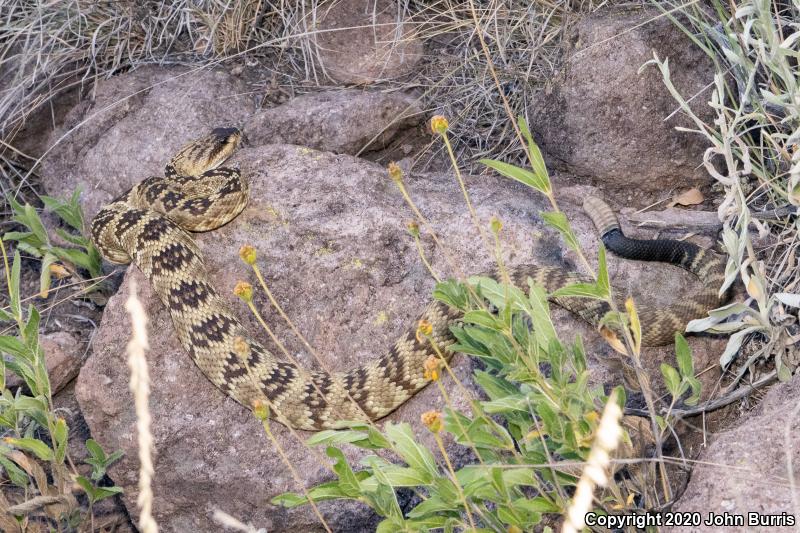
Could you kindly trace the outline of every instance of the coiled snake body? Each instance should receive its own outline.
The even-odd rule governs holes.
[[[160,299],[169,311],[181,343],[211,382],[240,403],[251,408],[255,400],[266,400],[279,421],[299,429],[314,430],[333,427],[340,420],[378,419],[390,413],[427,384],[423,374],[423,363],[433,352],[430,341],[420,342],[416,337],[416,327],[409,329],[386,354],[348,372],[330,373],[303,370],[277,358],[249,336],[210,283],[199,251],[188,231],[207,231],[223,225],[239,215],[248,200],[248,185],[236,169],[218,167],[234,152],[242,137],[235,128],[217,128],[208,136],[185,145],[167,165],[165,177],[152,177],[140,182],[100,211],[90,224],[93,240],[105,258],[116,263],[134,262],[150,280]],[[674,331],[682,331],[689,320],[700,317],[721,303],[717,290],[723,279],[723,263],[720,257],[691,243],[668,240],[640,241],[623,236],[613,212],[599,199],[589,199],[585,206],[598,228],[606,247],[626,258],[673,263],[695,274],[704,284],[691,300],[676,303],[666,308],[640,307],[639,312],[646,346],[672,343]],[[550,292],[571,283],[587,280],[579,274],[558,268],[531,265],[514,267],[509,273],[513,284],[524,288],[529,277]],[[420,317],[433,327],[429,338],[449,357],[446,347],[455,342],[449,329],[461,315],[441,302],[430,303]],[[551,301],[575,313],[595,325],[608,309],[604,302],[576,297],[557,297]]]

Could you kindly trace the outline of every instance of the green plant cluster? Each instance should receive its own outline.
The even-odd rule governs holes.
[[[452,330],[459,342],[449,349],[476,357],[484,363],[486,369],[475,372],[475,380],[488,399],[471,403],[471,414],[445,409],[443,433],[472,451],[474,464],[464,465],[451,476],[437,462],[433,453],[419,442],[408,424],[387,424],[383,432],[364,424],[345,430],[322,431],[307,441],[309,445],[327,445],[327,454],[334,459],[338,480],[309,489],[308,496],[317,501],[342,498],[363,501],[384,518],[377,531],[419,531],[437,527],[449,531],[468,527],[466,515],[471,514],[478,525],[476,531],[520,531],[543,525],[544,515],[558,516],[569,506],[569,497],[580,473],[580,464],[588,458],[602,407],[608,398],[600,386],[590,386],[584,349],[579,337],[570,347],[559,342],[551,320],[544,290],[531,284],[529,294],[489,278],[471,278],[467,284],[449,281],[436,285],[435,298],[464,312],[464,324]],[[379,455],[369,455],[360,460],[364,469],[355,473],[337,446],[345,443],[366,449],[391,451],[407,465],[398,467]],[[404,515],[395,494],[396,488],[410,488],[421,502]],[[627,495],[613,488],[599,499],[601,509],[624,503]],[[290,507],[307,503],[306,495],[290,493],[277,497],[274,502]],[[497,314],[487,310],[485,302],[497,309]]]
[[[709,317],[691,322],[686,331],[730,334],[728,345],[720,357],[721,367],[729,369],[742,351],[748,354],[747,360],[739,361],[736,382],[749,372],[760,373],[758,361],[768,359],[775,362],[775,376],[786,382],[797,368],[794,337],[797,333],[797,317],[800,312],[800,297],[794,289],[800,280],[795,262],[798,246],[796,235],[800,224],[796,215],[800,197],[800,88],[797,66],[800,55],[800,7],[797,2],[773,2],[769,0],[744,0],[735,4],[714,0],[709,5],[685,7],[686,18],[674,16],[670,4],[657,4],[714,62],[715,70],[710,93],[704,93],[701,99],[711,107],[713,121],[700,117],[696,105],[690,103],[696,95],[682,95],[672,84],[668,60],[656,57],[650,62],[658,67],[668,89],[692,124],[687,130],[705,137],[709,147],[702,163],[724,194],[718,211],[723,222],[722,241],[729,258],[723,290],[741,278],[749,300],[734,303],[711,312]],[[755,235],[771,245],[760,247]]]
[[[485,367],[473,374],[485,400],[472,400],[469,414],[453,409],[444,388],[440,387],[446,406],[442,423],[437,412],[426,413],[421,421],[433,434],[446,469],[438,463],[433,452],[420,443],[408,424],[386,424],[383,433],[372,425],[356,424],[347,429],[322,431],[307,441],[308,445],[326,445],[327,455],[335,460],[337,480],[314,487],[301,494],[285,493],[272,501],[288,507],[332,499],[350,499],[364,502],[383,518],[378,532],[441,529],[445,531],[547,531],[568,509],[582,470],[590,459],[604,405],[611,400],[624,407],[627,395],[621,386],[608,396],[601,385],[592,386],[581,337],[566,345],[560,340],[550,316],[548,297],[574,297],[604,300],[610,309],[600,323],[609,342],[628,357],[642,383],[640,356],[642,333],[634,302],[626,301],[624,311],[616,308],[607,268],[604,248],[600,245],[597,274],[548,294],[529,278],[527,291],[486,277],[471,277],[464,283],[451,280],[437,283],[433,297],[462,313],[462,320],[450,329],[457,341],[446,349],[476,357]],[[532,139],[524,118],[516,124],[528,147],[531,170],[493,160],[482,160],[488,167],[545,195],[554,209],[540,214],[545,222],[560,233],[565,243],[587,264],[567,217],[559,210],[541,152]],[[662,411],[646,393],[648,412],[660,457],[662,435],[668,432],[675,403],[697,404],[701,390],[687,342],[676,333],[677,368],[665,363],[660,368],[672,403]],[[593,499],[596,513],[608,513],[650,504],[648,498],[635,498],[653,490],[615,481],[616,465],[611,465],[610,483]],[[440,433],[472,452],[473,459],[455,471]],[[338,446],[344,444],[383,452],[360,459],[362,469],[355,472]],[[412,491],[420,503],[404,513],[395,492],[402,488]],[[447,138],[447,122],[434,116],[432,129]],[[414,207],[399,172],[392,176],[408,203]],[[494,218],[490,226],[496,240],[502,223]],[[406,466],[395,465],[383,456],[395,454]],[[501,280],[505,273],[499,253],[497,259]],[[438,381],[426,362],[426,377]],[[663,462],[659,462],[663,484],[667,484]],[[623,440],[630,450],[631,440],[625,433]]]
[[[53,274],[53,266],[60,262],[64,268],[64,275],[80,275],[79,268],[87,271],[91,280],[102,277],[102,258],[90,239],[82,234],[84,230],[84,219],[82,210],[79,205],[80,190],[76,190],[69,199],[64,200],[44,195],[40,196],[47,210],[58,216],[72,231],[56,228],[55,233],[64,241],[77,247],[66,247],[54,245],[36,209],[29,204],[21,204],[12,198],[8,198],[13,211],[12,220],[25,227],[26,231],[8,231],[2,236],[3,241],[14,241],[18,249],[41,260],[40,289],[40,296],[46,297],[49,291]]]
[[[87,516],[73,492],[75,482],[85,492],[91,519],[93,503],[121,492],[119,487],[102,485],[106,469],[121,457],[120,453],[106,454],[98,443],[90,439],[86,442],[92,473],[88,478],[78,473],[68,456],[67,446],[69,431],[67,424],[54,407],[44,352],[39,342],[41,315],[33,304],[24,309],[20,291],[21,260],[20,249],[46,260],[47,256],[70,258],[87,268],[94,268],[92,257],[93,249],[85,238],[69,235],[70,242],[84,246],[83,251],[52,246],[37,213],[30,207],[14,203],[15,220],[30,228],[30,232],[8,232],[2,239],[16,241],[17,247],[10,265],[4,245],[2,251],[7,283],[9,307],[0,309],[0,325],[4,325],[0,341],[0,429],[3,437],[0,443],[0,469],[17,490],[5,491],[0,501],[0,527],[4,531],[22,531],[32,521],[42,521],[59,530],[78,527]],[[81,225],[82,217],[75,194],[69,202],[61,202],[48,198],[44,202],[77,230]],[[7,370],[21,378],[25,385],[12,392],[6,384]]]

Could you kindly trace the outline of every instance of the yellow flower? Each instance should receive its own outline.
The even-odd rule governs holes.
[[[417,341],[421,343],[423,342],[423,338],[428,337],[432,334],[433,328],[432,324],[428,321],[423,319],[419,321],[418,326],[416,332],[416,337]]]
[[[236,285],[234,289],[234,294],[247,303],[251,303],[253,292],[252,285],[247,282],[243,281],[239,281]]]
[[[388,166],[388,170],[390,178],[396,182],[401,182],[403,173],[399,165],[394,162],[390,162]]]
[[[419,238],[420,234],[420,230],[419,226],[417,222],[413,220],[406,222],[407,231],[408,230],[411,235],[415,238]]]
[[[269,416],[269,407],[265,401],[257,399],[252,402],[251,406],[256,417],[262,422],[266,420]]]
[[[240,248],[239,255],[240,257],[246,264],[251,265],[255,264],[256,260],[256,250],[253,246],[249,245],[245,245]]]
[[[502,222],[496,216],[492,216],[491,220],[490,221],[490,227],[492,232],[496,235],[500,232],[503,226]]]
[[[424,363],[424,379],[432,381],[437,381],[440,376],[439,371],[441,366],[441,362],[439,358],[434,356],[429,356]]]
[[[421,416],[421,421],[430,431],[434,433],[438,433],[442,430],[443,426],[443,420],[442,413],[438,411],[433,410],[423,413]]]
[[[436,115],[431,118],[430,124],[431,130],[435,133],[440,135],[444,135],[449,127],[449,123],[445,117],[441,115]]]

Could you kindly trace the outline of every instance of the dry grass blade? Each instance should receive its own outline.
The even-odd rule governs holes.
[[[136,282],[131,280],[130,295],[125,306],[131,317],[132,325],[132,337],[128,345],[128,362],[131,372],[130,388],[133,393],[137,420],[137,431],[140,467],[139,474],[139,494],[137,500],[137,504],[140,510],[139,529],[145,533],[157,533],[158,527],[152,516],[152,508],[153,496],[151,485],[154,472],[152,458],[154,447],[153,437],[150,430],[151,418],[148,405],[149,401],[150,385],[147,363],[144,353],[149,347],[146,328],[147,318],[143,307],[136,294]]]

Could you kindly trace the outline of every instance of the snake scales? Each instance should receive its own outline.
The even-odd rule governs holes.
[[[104,257],[112,262],[126,264],[133,261],[148,278],[170,314],[181,343],[211,382],[246,407],[266,398],[278,420],[298,429],[315,430],[332,427],[338,420],[378,419],[390,413],[426,385],[422,363],[433,353],[428,342],[418,342],[414,327],[401,336],[386,354],[347,372],[331,373],[304,370],[277,358],[249,336],[209,282],[200,252],[188,231],[207,231],[226,224],[240,213],[248,200],[248,185],[237,169],[219,167],[236,149],[243,135],[235,128],[217,128],[209,135],[185,145],[166,167],[165,177],[150,177],[130,189],[101,210],[91,222],[92,238]],[[584,206],[599,230],[606,247],[622,257],[672,263],[694,273],[704,284],[691,298],[665,308],[641,307],[639,312],[644,334],[643,345],[670,344],[676,331],[682,331],[686,323],[720,304],[717,290],[723,279],[723,262],[718,255],[690,243],[668,240],[638,240],[625,238],[612,211],[599,199],[589,199]],[[586,280],[579,274],[556,267],[518,266],[509,271],[512,282],[524,288],[529,277],[550,292],[569,283]],[[431,340],[443,349],[454,342],[450,329],[460,314],[439,301],[427,305],[420,318],[432,324]],[[609,308],[604,302],[576,297],[557,297],[551,300],[595,325]]]

